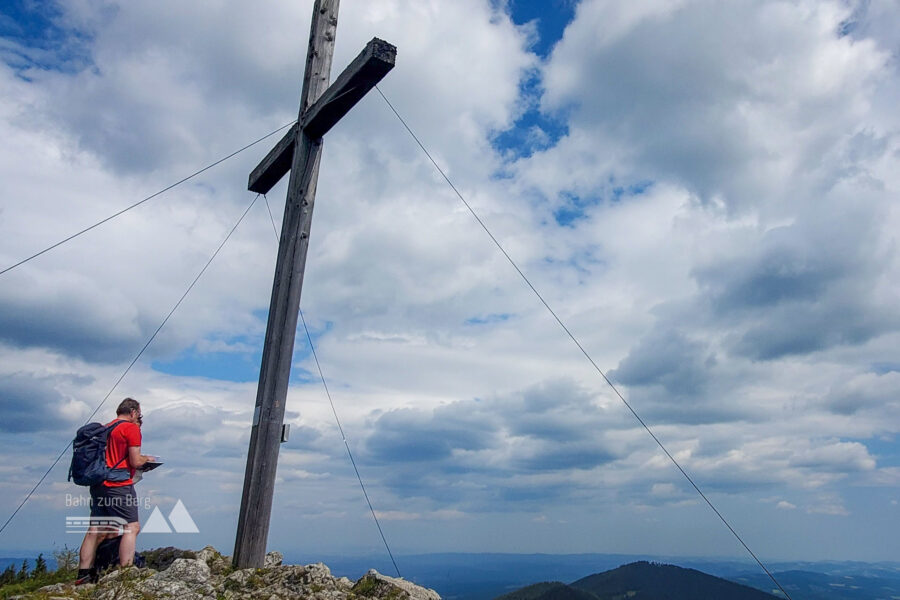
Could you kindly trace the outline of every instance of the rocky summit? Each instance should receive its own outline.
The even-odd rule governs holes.
[[[103,575],[97,584],[76,585],[63,583],[47,586],[29,594],[16,597],[23,599],[136,600],[165,599],[196,600],[283,600],[300,598],[314,600],[441,600],[434,590],[424,588],[402,579],[385,576],[372,569],[355,583],[344,577],[333,577],[328,567],[321,563],[306,565],[283,565],[281,553],[269,552],[263,568],[233,569],[229,558],[209,546],[198,552],[184,551],[170,548],[145,552],[147,566],[114,569]]]

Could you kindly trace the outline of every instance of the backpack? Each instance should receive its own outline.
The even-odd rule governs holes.
[[[72,443],[73,454],[70,466],[68,480],[80,486],[91,486],[103,483],[104,481],[119,482],[126,481],[131,478],[129,468],[117,468],[127,459],[127,455],[112,468],[107,466],[106,453],[108,437],[115,428],[125,421],[119,420],[107,426],[100,423],[88,423],[77,430],[76,436]]]
[[[109,568],[119,566],[119,549],[122,538],[120,535],[116,537],[102,541],[98,546],[95,555],[94,567],[101,572]],[[133,563],[134,567],[142,568],[146,566],[146,560],[144,556],[135,552]]]

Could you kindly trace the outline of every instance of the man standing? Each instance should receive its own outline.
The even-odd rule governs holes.
[[[116,537],[118,532],[103,532],[93,522],[93,518],[119,517],[125,523],[119,548],[119,564],[123,566],[132,564],[135,552],[136,538],[140,528],[138,513],[138,501],[134,487],[133,477],[136,470],[154,458],[140,454],[142,416],[140,404],[132,398],[125,398],[118,407],[116,419],[106,425],[116,424],[109,434],[106,449],[106,462],[108,467],[128,469],[128,478],[122,481],[106,481],[90,487],[92,523],[81,545],[78,577],[76,583],[96,581],[98,574],[93,565],[98,545],[105,539]]]

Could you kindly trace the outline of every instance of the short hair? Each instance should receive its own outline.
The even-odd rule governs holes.
[[[130,414],[134,410],[140,410],[140,406],[139,402],[131,398],[125,398],[119,405],[116,412],[117,415]]]

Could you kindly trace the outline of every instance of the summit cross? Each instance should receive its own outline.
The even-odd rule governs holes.
[[[234,566],[240,568],[263,567],[271,513],[279,448],[284,436],[283,422],[318,175],[324,135],[370,90],[394,67],[396,47],[375,37],[329,87],[329,83],[340,0],[315,0],[298,118],[297,122],[249,175],[248,189],[265,195],[289,170],[290,175],[270,304],[258,389],[252,425],[233,559]]]

